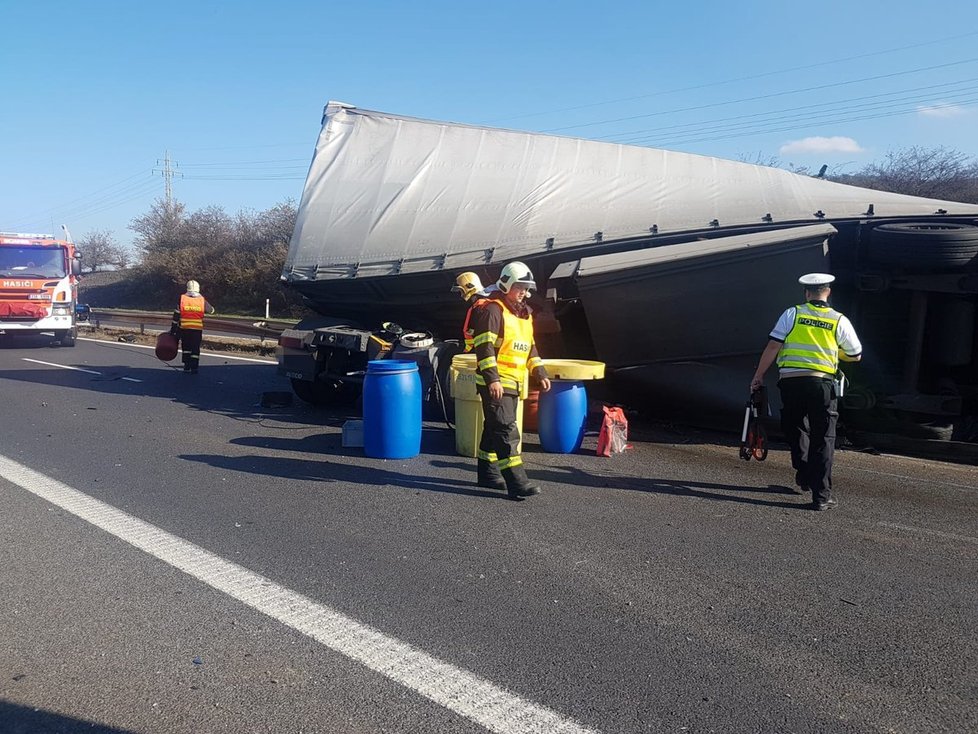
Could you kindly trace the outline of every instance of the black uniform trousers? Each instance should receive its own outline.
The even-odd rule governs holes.
[[[180,328],[180,337],[182,348],[182,359],[185,371],[198,372],[200,355],[202,339],[202,329],[196,329]]]
[[[836,385],[832,379],[809,376],[781,378],[778,383],[782,399],[781,426],[785,437],[790,446],[792,465],[795,470],[797,485],[811,489],[813,504],[826,503],[831,497],[833,461],[838,413]]]
[[[491,398],[487,386],[477,385],[482,404],[484,417],[483,429],[479,449],[488,453],[495,453],[499,462],[506,467],[510,458],[519,455],[520,434],[517,425],[517,417],[518,395],[505,393],[499,401],[495,401]]]

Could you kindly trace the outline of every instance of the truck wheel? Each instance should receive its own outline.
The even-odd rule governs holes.
[[[60,331],[55,332],[56,337],[62,347],[76,347],[76,330],[73,328],[68,330]]]
[[[875,263],[912,269],[933,270],[960,268],[978,264],[978,226],[946,222],[910,222],[882,224],[874,228],[866,251],[867,258]]]
[[[292,378],[291,383],[294,392],[303,401],[318,407],[344,406],[352,404],[359,397],[361,389],[360,384],[342,382],[330,383],[318,381],[312,382]]]

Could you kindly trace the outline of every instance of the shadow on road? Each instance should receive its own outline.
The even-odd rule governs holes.
[[[260,455],[230,456],[199,454],[185,454],[178,457],[183,460],[202,463],[215,468],[251,474],[261,474],[279,479],[309,481],[353,485],[393,486],[413,491],[428,491],[494,499],[507,499],[503,492],[480,489],[474,485],[474,469],[472,479],[453,479],[445,477],[421,475],[405,471],[398,471],[382,468],[385,459],[365,459],[358,465],[333,462],[326,459],[305,459],[272,457]],[[426,468],[415,459],[411,462],[419,468]]]
[[[230,439],[231,444],[268,450],[283,451],[311,454],[321,454],[359,458],[366,458],[362,447],[342,447],[342,433],[333,432],[293,438],[282,436],[258,436]],[[422,433],[422,456],[440,456],[449,457],[456,456],[454,440],[454,435],[451,431],[436,424],[425,424]],[[320,420],[319,425],[341,426],[347,417],[339,413],[323,411],[316,411],[317,416],[321,414],[325,421]]]
[[[738,495],[733,493],[748,493],[772,496],[795,497],[793,490],[781,485],[769,485],[765,487],[744,486],[694,481],[679,481],[616,475],[609,473],[593,473],[571,466],[551,466],[534,462],[527,467],[531,480],[555,485],[570,485],[598,489],[616,489],[654,493],[780,508],[806,508],[808,503],[798,504],[807,498],[799,497],[795,502]],[[432,467],[451,469],[472,469],[471,465],[460,462],[432,461]]]
[[[87,734],[133,734],[132,730],[116,728],[85,720],[65,716],[41,709],[23,706],[0,700],[0,730],[7,734],[38,734],[42,732],[57,732],[61,734],[79,734],[83,731]]]
[[[279,408],[262,408],[261,403],[262,393],[291,391],[287,380],[277,374],[274,365],[240,362],[217,355],[205,355],[198,375],[185,374],[177,361],[172,365],[158,361],[150,350],[133,352],[132,348],[119,345],[121,349],[146,361],[146,366],[116,365],[92,365],[80,360],[64,358],[67,350],[30,349],[21,351],[19,357],[34,361],[30,369],[4,369],[3,378],[59,389],[65,388],[90,391],[96,396],[90,409],[98,410],[98,395],[110,395],[157,398],[183,404],[191,408],[239,419],[259,420],[265,419],[316,426],[327,425],[337,422],[340,426],[345,418],[342,414],[320,411],[295,398],[290,406]],[[72,368],[46,367],[40,362],[57,363]]]

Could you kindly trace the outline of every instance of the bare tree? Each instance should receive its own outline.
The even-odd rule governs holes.
[[[853,174],[832,177],[835,181],[869,188],[932,198],[974,203],[978,203],[978,161],[970,159],[962,152],[942,147],[932,148],[912,147],[888,153],[884,162],[871,164]]]
[[[83,266],[88,268],[90,272],[96,272],[100,267],[117,264],[118,256],[120,248],[109,231],[101,230],[93,230],[85,235],[78,243],[79,248],[83,255]]]
[[[131,250],[123,246],[116,247],[115,259],[113,264],[120,269],[128,269],[133,263],[133,254]]]
[[[759,150],[753,153],[739,153],[737,161],[756,165],[775,168],[783,167],[781,159],[775,155],[768,155]]]
[[[147,253],[159,252],[164,253],[181,247],[180,236],[180,229],[184,219],[184,205],[176,201],[169,203],[162,199],[158,199],[153,204],[149,212],[140,217],[133,219],[128,228],[137,233],[136,245]]]
[[[133,220],[130,226],[137,234],[137,245],[141,250],[138,264],[133,270],[133,306],[165,309],[189,278],[198,280],[222,311],[263,312],[265,297],[269,297],[278,313],[286,313],[297,307],[299,296],[283,290],[280,278],[296,216],[295,203],[288,199],[266,211],[242,211],[232,216],[216,205],[187,213],[179,203],[168,209],[163,201],[157,201],[148,213]]]

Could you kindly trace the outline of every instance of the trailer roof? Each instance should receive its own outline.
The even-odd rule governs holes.
[[[326,106],[323,124],[307,177],[283,277],[288,280],[321,280],[476,267],[590,243],[645,236],[737,226],[817,222],[865,217],[977,216],[978,206],[853,187],[769,167],[673,151],[397,116],[332,102]]]

